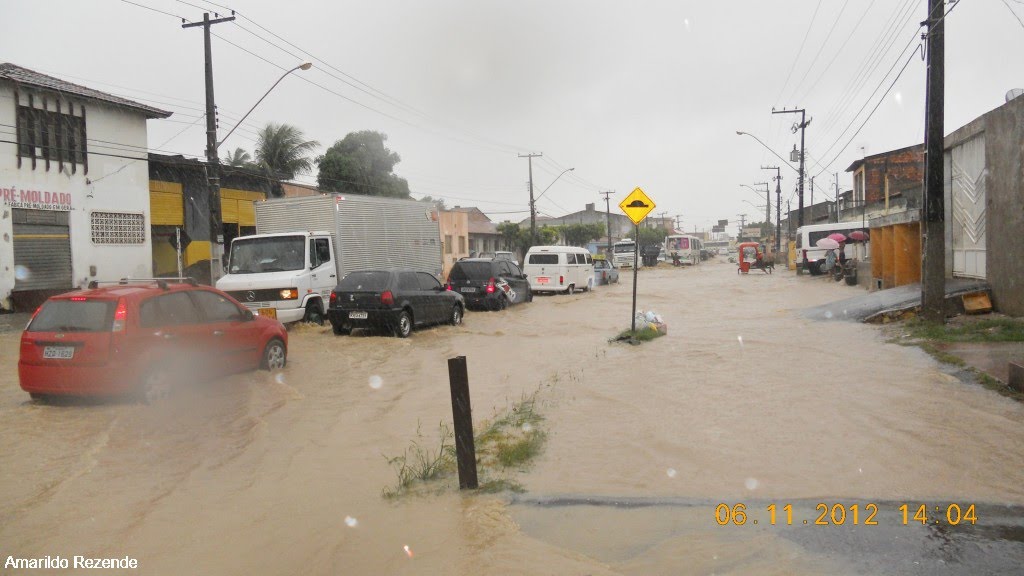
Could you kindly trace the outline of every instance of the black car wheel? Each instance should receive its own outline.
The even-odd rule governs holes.
[[[402,338],[406,338],[412,333],[413,320],[411,315],[408,311],[404,310],[399,315],[394,331],[395,336]]]
[[[352,329],[348,327],[341,324],[332,324],[332,330],[335,335],[349,335]]]
[[[508,302],[506,297],[502,295],[499,295],[496,304],[496,308],[498,311],[505,310],[508,306]]]
[[[276,370],[283,369],[286,364],[287,351],[282,340],[274,337],[266,346],[262,354],[261,367],[267,370]]]
[[[463,320],[463,314],[462,307],[458,305],[454,305],[449,320],[449,324],[457,326],[461,324]]]
[[[525,302],[532,302],[533,300],[533,295],[532,290],[528,285],[526,295]]]

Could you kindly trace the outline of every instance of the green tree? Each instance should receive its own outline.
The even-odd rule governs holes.
[[[571,224],[560,226],[559,229],[562,237],[567,245],[573,246],[584,247],[589,242],[597,239],[603,236],[605,231],[605,225],[598,223],[593,223],[589,224]]]
[[[437,206],[441,210],[447,210],[445,202],[443,198],[433,199],[430,195],[422,197],[419,201]]]
[[[252,167],[252,156],[246,151],[240,147],[237,148],[220,161],[224,164],[233,167],[248,168]]]
[[[520,248],[523,239],[528,237],[528,231],[523,230],[518,224],[511,222],[502,222],[497,225],[497,230],[501,237],[502,243],[505,250],[516,251]]]
[[[321,156],[315,160],[319,168],[318,185],[321,189],[346,193],[403,198],[410,198],[408,182],[393,173],[393,167],[402,160],[398,154],[385,147],[386,135],[378,132],[366,130],[350,133],[342,140],[337,141]]]
[[[258,164],[275,177],[286,179],[293,179],[298,174],[310,171],[313,165],[313,159],[311,155],[320,144],[314,140],[306,140],[302,131],[295,127],[285,124],[268,123],[258,134],[256,149],[256,159]]]
[[[638,237],[636,240],[639,246],[644,246],[654,244],[662,244],[668,232],[662,228],[650,228],[640,227]]]

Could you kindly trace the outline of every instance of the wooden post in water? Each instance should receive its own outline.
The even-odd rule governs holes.
[[[448,359],[448,363],[457,461],[460,489],[476,489],[478,485],[476,461],[467,367],[465,355]]]

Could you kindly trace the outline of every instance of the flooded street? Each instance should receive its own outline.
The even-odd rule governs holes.
[[[142,574],[701,574],[938,573],[979,553],[970,546],[929,563],[864,560],[854,542],[881,554],[900,550],[893,537],[927,551],[932,532],[918,525],[903,526],[898,508],[976,506],[978,527],[997,515],[1013,525],[1024,502],[1024,406],[977,386],[962,383],[919,349],[887,343],[877,328],[856,323],[805,321],[795,311],[858,294],[857,288],[790,274],[735,276],[735,266],[713,260],[696,268],[642,270],[637,307],[656,310],[669,322],[668,336],[637,347],[607,342],[629,323],[631,274],[590,294],[544,297],[499,313],[469,312],[463,326],[424,329],[406,340],[370,335],[335,337],[329,328],[298,327],[290,332],[288,367],[280,375],[254,372],[187,389],[162,405],[148,407],[129,403],[42,405],[31,402],[17,384],[18,331],[0,335],[0,552],[18,557],[137,557]],[[451,422],[446,359],[466,355],[477,423],[536,390],[548,442],[531,468],[510,472],[527,491],[520,495],[461,495],[451,486],[436,494],[384,499],[381,491],[397,482],[387,458],[401,454],[414,441],[436,447],[439,422]],[[879,507],[878,526],[814,526],[817,503]],[[1011,565],[1023,561],[1018,531],[987,536],[989,553]],[[746,504],[752,524],[719,526],[714,516],[718,503]],[[793,504],[794,527],[766,527],[766,506]],[[966,526],[945,527],[954,543]]]

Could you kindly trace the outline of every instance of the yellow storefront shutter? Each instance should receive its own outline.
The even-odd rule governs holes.
[[[181,184],[158,181],[150,181],[151,223],[156,225],[184,226],[184,210]]]

